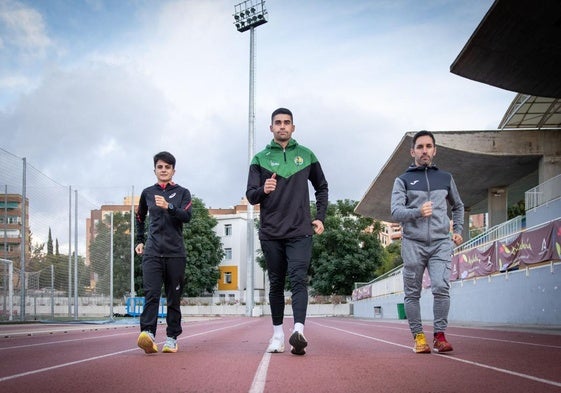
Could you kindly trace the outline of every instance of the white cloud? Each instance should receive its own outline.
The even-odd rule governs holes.
[[[21,56],[32,57],[43,57],[45,53],[53,44],[46,32],[46,27],[42,16],[36,10],[26,7],[19,2],[7,0],[0,3],[0,26],[2,26],[3,42],[4,47],[10,46],[15,47]]]
[[[18,49],[9,48],[12,54],[29,47],[41,54],[56,49],[59,56],[20,71],[22,63],[3,65],[11,70],[0,78],[0,86],[11,86],[12,95],[0,92],[0,129],[10,130],[12,137],[1,147],[28,160],[58,182],[82,188],[92,200],[119,203],[133,184],[137,192],[154,181],[151,156],[160,150],[170,150],[177,158],[176,180],[213,207],[235,205],[244,194],[247,172],[249,31],[240,35],[232,24],[233,3],[226,1],[187,1],[136,2],[129,21],[120,20],[119,35],[97,34],[106,41],[72,52],[83,37],[66,36],[63,44],[45,33],[58,26],[48,24],[39,11],[12,1],[0,4],[0,24],[10,32],[10,43],[19,42]],[[331,200],[346,198],[359,199],[406,131],[424,128],[434,130],[495,128],[514,94],[451,75],[448,68],[492,1],[485,5],[462,2],[378,2],[329,3],[288,1],[267,3],[270,21],[256,30],[256,90],[255,149],[260,151],[272,137],[268,129],[270,112],[278,106],[287,106],[295,112],[296,140],[312,149],[320,159],[331,187]],[[98,16],[110,13],[115,4],[89,1],[86,7]],[[6,14],[6,9],[25,13],[24,23],[12,28],[13,14]],[[73,24],[79,23],[80,12],[73,12]],[[112,29],[99,22],[100,31]],[[81,17],[92,17],[87,9]]]

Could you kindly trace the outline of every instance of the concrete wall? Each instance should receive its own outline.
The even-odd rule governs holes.
[[[536,226],[549,221],[553,218],[561,217],[561,197],[541,205],[537,208],[532,209],[526,211],[526,226],[529,228]]]
[[[486,277],[455,282],[451,286],[451,306],[449,316],[449,323],[475,323],[528,325],[561,327],[561,261],[525,270],[519,270]],[[398,319],[398,303],[403,303],[403,293],[394,294],[359,300],[354,303],[354,316],[363,318]],[[423,320],[432,321],[432,295],[429,288],[423,290],[421,297],[421,313]]]
[[[183,317],[204,316],[233,316],[246,314],[246,305],[236,305],[181,306]],[[352,309],[353,305],[349,303],[341,304],[309,304],[307,315],[311,317],[318,316],[348,316],[352,314]],[[82,319],[87,318],[98,318],[109,317],[110,309],[108,305],[79,305],[78,317]],[[40,304],[34,307],[27,306],[27,320],[39,319],[43,320],[51,318],[51,309],[50,305]],[[255,305],[253,312],[253,317],[267,316],[271,316],[270,307],[267,305]],[[54,316],[58,318],[64,318],[68,316],[67,306],[54,306]],[[113,306],[113,313],[121,315],[125,315],[127,312],[126,306],[123,305]],[[285,316],[292,316],[292,309],[290,305],[286,305],[285,312]],[[19,311],[19,307],[15,307],[14,320],[18,320]]]

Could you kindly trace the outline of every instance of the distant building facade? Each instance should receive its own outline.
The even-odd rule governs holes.
[[[21,257],[21,247],[24,240],[23,236],[24,230],[28,241],[31,234],[29,224],[29,214],[26,214],[25,220],[25,224],[22,228],[22,217],[23,197],[19,194],[1,194],[0,207],[0,258],[15,261],[19,261]],[[27,213],[29,210],[29,200],[26,199],[25,205]],[[26,257],[30,255],[31,251],[30,246],[28,246],[26,252]],[[31,243],[27,241],[28,245]]]
[[[386,221],[378,221],[381,225],[381,229],[378,235],[379,239],[381,243],[384,248],[386,247],[395,241],[401,239],[401,226],[399,223],[395,223]]]
[[[131,197],[129,196],[124,198],[122,205],[102,205],[99,209],[91,210],[90,217],[86,219],[86,257],[85,264],[89,266],[91,261],[90,258],[90,245],[97,235],[97,228],[100,222],[101,222],[112,213],[130,213],[134,207],[131,204]],[[136,196],[134,199],[134,206],[138,206],[140,197]]]
[[[247,235],[247,199],[243,198],[237,206],[225,209],[209,209],[209,213],[219,222],[213,230],[220,238],[225,254],[223,261],[219,264],[220,275],[215,296],[219,297],[220,302],[227,303],[241,302],[245,300],[245,294],[248,276],[247,271],[248,252]],[[263,302],[265,290],[265,279],[264,272],[255,259],[253,278],[254,298],[256,302]],[[254,233],[254,255],[256,256],[260,247],[256,227]],[[259,218],[259,205],[255,205],[254,210],[254,217]]]

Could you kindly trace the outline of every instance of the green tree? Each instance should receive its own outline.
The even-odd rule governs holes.
[[[51,288],[51,265],[53,266],[54,280],[54,290],[68,292],[68,268],[69,260],[68,255],[48,255],[46,258],[45,263],[41,271],[41,288]],[[73,273],[74,271],[74,259],[72,259],[71,266]],[[72,288],[73,286],[73,278],[71,278]]]
[[[383,263],[377,268],[376,273],[376,277],[380,276],[398,266],[402,265],[403,261],[401,255],[401,240],[395,241],[388,245],[384,250],[384,254]]]
[[[68,277],[68,263],[69,265],[68,255],[62,255],[58,253],[58,242],[57,245],[57,251],[56,255],[48,251],[45,253],[45,244],[49,250],[48,243],[34,243],[32,247],[30,258],[26,270],[32,272],[40,272],[38,282],[38,289],[50,289],[54,283],[54,290],[68,292],[68,280],[74,292],[74,282],[75,266],[76,262],[78,266],[78,294],[83,296],[86,292],[86,288],[90,286],[90,267],[85,264],[84,257],[79,255],[75,263],[74,252],[70,261],[72,277]]]
[[[520,200],[515,204],[508,207],[508,212],[507,212],[509,220],[514,218],[518,216],[524,216],[525,214],[525,200]]]
[[[314,236],[311,270],[312,275],[311,286],[314,292],[319,295],[351,295],[355,282],[367,282],[374,278],[376,269],[383,263],[383,250],[377,235],[380,229],[378,224],[371,219],[357,215],[354,210],[358,202],[349,200],[340,200],[335,204],[330,203],[328,206],[326,219],[324,224],[325,230],[321,236]]]
[[[130,212],[117,212],[113,214],[113,293],[114,297],[122,297],[129,293],[130,289],[130,261],[131,251]],[[97,235],[90,245],[90,263],[96,284],[95,290],[97,293],[110,294],[110,269],[111,235],[110,231],[111,221],[110,215],[106,215],[96,226]]]
[[[48,235],[47,248],[47,255],[53,255],[53,243],[51,231],[51,228],[49,227]]]
[[[200,198],[193,197],[192,202],[192,219],[184,228],[183,233],[187,255],[185,295],[189,297],[199,296],[206,293],[212,293],[215,289],[220,275],[218,267],[224,256],[224,252],[221,243],[220,238],[213,230],[217,224],[217,220],[208,213],[208,210]]]

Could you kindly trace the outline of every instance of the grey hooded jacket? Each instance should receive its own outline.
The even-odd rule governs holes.
[[[448,215],[448,203],[451,208],[454,233],[462,233],[464,218],[464,206],[452,176],[449,172],[440,170],[435,166],[419,166],[411,165],[406,172],[395,179],[391,199],[391,213],[394,220],[402,224],[402,237],[412,240],[429,243],[451,237],[450,230],[450,219]],[[422,217],[420,209],[423,203],[429,200],[433,202],[433,211],[430,217]]]

